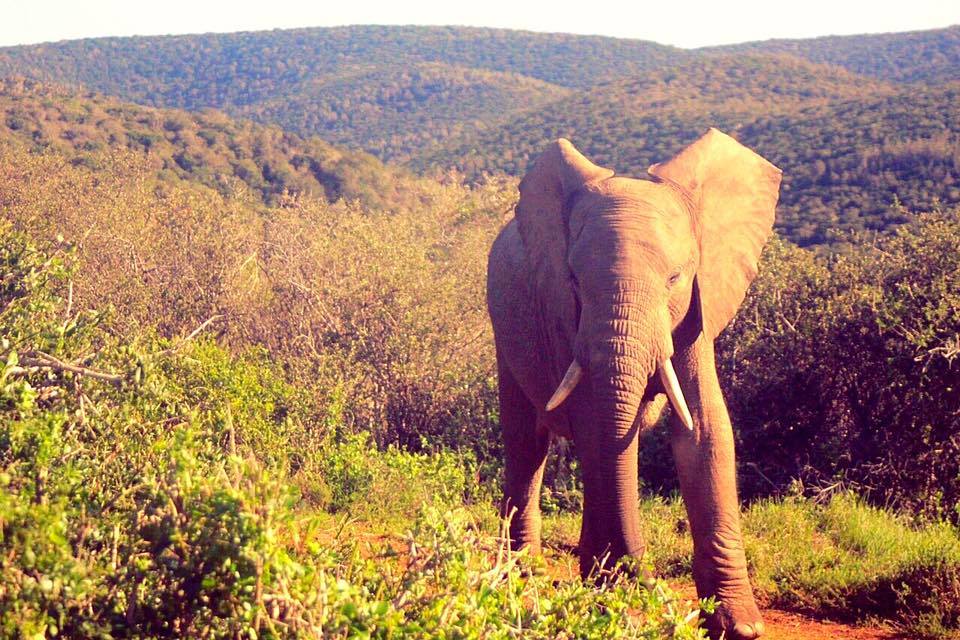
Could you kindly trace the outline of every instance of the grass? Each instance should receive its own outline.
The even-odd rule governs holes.
[[[751,578],[757,596],[769,605],[790,608],[847,621],[863,621],[876,618],[895,623],[913,638],[954,638],[960,628],[960,530],[946,522],[918,525],[889,511],[872,507],[851,493],[838,493],[824,503],[802,498],[758,501],[745,509],[743,516],[744,538]],[[644,498],[640,506],[649,561],[664,578],[690,580],[691,540],[686,530],[684,508],[679,499]],[[575,547],[579,530],[579,514],[564,513],[547,518],[544,529],[547,548],[571,550]]]
[[[840,494],[823,506],[804,500],[764,501],[753,505],[746,514],[747,551],[758,589],[773,603],[823,612],[846,618],[883,617],[896,621],[916,637],[950,637],[960,626],[960,534],[956,527],[943,523],[918,526],[893,513],[870,506],[851,494]]]

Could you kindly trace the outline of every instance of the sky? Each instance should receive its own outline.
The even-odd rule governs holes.
[[[24,44],[90,37],[225,32],[355,24],[469,25],[634,38],[689,48],[773,38],[803,38],[827,35],[912,31],[960,24],[960,0],[691,0],[564,2],[560,0],[480,0],[476,2],[409,0],[315,0],[311,2],[291,0],[160,0],[0,0],[0,46]]]

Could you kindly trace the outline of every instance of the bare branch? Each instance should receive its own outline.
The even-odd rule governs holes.
[[[185,344],[197,337],[197,336],[213,322],[223,317],[221,314],[214,314],[195,328],[192,332],[182,339],[176,344],[166,349],[160,351],[155,354],[155,356],[161,356],[168,355],[177,351]]]
[[[124,374],[109,373],[62,361],[55,357],[42,352],[33,352],[28,355],[20,356],[20,362],[25,366],[64,372],[69,372],[118,385],[122,383],[126,377]]]
[[[202,323],[183,339],[183,343],[189,341],[193,339],[214,321],[219,319],[223,316],[220,314],[214,314]]]

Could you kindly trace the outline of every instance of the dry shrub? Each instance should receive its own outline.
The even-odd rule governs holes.
[[[238,190],[232,198],[196,185],[161,183],[142,154],[104,154],[96,171],[51,155],[32,155],[9,149],[0,151],[0,203],[4,216],[31,236],[75,244],[80,264],[73,284],[75,304],[93,308],[114,305],[114,329],[125,334],[154,326],[162,335],[184,335],[211,316],[219,317],[210,327],[233,346],[263,345],[286,366],[289,378],[315,390],[332,424],[349,431],[371,431],[379,444],[396,443],[415,448],[467,445],[493,454],[494,388],[492,344],[483,299],[486,252],[512,206],[513,185],[495,180],[471,189],[452,179],[441,183],[418,182],[408,198],[389,211],[371,211],[352,203],[288,197],[278,207],[266,208]]]
[[[329,206],[314,202],[299,202],[273,212],[265,229],[263,253],[257,256],[256,294],[270,311],[244,321],[245,338],[297,359],[306,358],[314,368],[308,373],[330,381],[322,386],[360,401],[349,403],[348,423],[372,431],[381,443],[392,442],[418,447],[421,439],[443,437],[448,444],[459,444],[457,430],[477,420],[489,423],[489,401],[492,394],[492,343],[483,301],[485,256],[510,197],[498,184],[470,190],[450,185],[437,187],[417,210],[373,215],[350,205]]]
[[[749,495],[784,492],[795,477],[811,488],[840,482],[857,489],[874,503],[958,522],[960,512],[960,348],[960,209],[921,214],[890,236],[870,241],[857,237],[857,250],[822,261],[791,245],[775,241],[765,252],[761,273],[734,324],[719,340],[719,361],[738,435],[738,455],[744,470],[741,487]]]

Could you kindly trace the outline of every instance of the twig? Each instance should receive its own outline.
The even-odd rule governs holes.
[[[207,326],[216,320],[222,317],[220,314],[214,314],[202,323],[189,334],[183,341],[189,341],[196,337],[199,333],[203,331]]]
[[[68,285],[68,296],[66,309],[64,313],[64,318],[63,327],[64,331],[69,323],[69,322],[73,304],[73,280],[71,279]]]
[[[124,374],[120,374],[105,372],[65,362],[43,352],[33,352],[33,355],[25,355],[20,358],[20,362],[28,367],[35,367],[58,371],[64,371],[104,381],[116,385],[120,385],[126,377]]]
[[[753,468],[756,473],[771,486],[774,490],[778,489],[777,485],[773,482],[761,471],[760,466],[753,462],[749,462],[745,465]]]
[[[223,316],[220,314],[214,314],[195,328],[192,332],[182,339],[176,344],[166,349],[160,351],[155,354],[157,356],[161,356],[168,355],[175,352],[180,349],[183,345],[192,340],[212,323]]]

